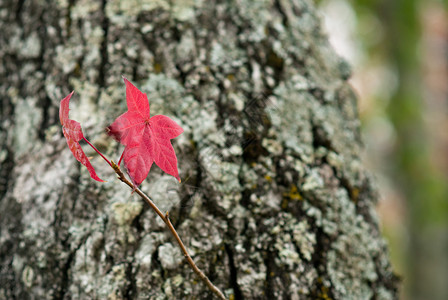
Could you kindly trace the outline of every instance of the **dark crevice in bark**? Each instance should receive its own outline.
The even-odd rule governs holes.
[[[144,227],[142,224],[141,220],[145,213],[149,208],[149,207],[145,202],[144,204],[141,211],[140,212],[134,219],[131,224],[131,226],[135,228],[138,234],[136,243],[138,244],[140,241],[142,237],[142,233],[144,233]]]
[[[49,111],[52,106],[52,104],[51,99],[47,96],[45,96],[41,102],[42,112],[42,120],[40,125],[38,129],[38,137],[41,141],[45,141],[45,132],[46,130],[52,122],[50,122],[50,120]]]
[[[139,262],[135,263],[135,257],[136,251],[140,242],[142,238],[142,233],[144,233],[144,227],[141,222],[142,217],[149,208],[145,203],[141,211],[134,219],[131,224],[135,229],[137,233],[135,245],[132,248],[132,253],[130,253],[126,256],[133,258],[128,263],[126,270],[126,276],[128,284],[124,293],[126,299],[135,299],[138,297],[137,290],[136,273],[137,275],[140,266]],[[135,267],[135,270],[132,269]]]
[[[220,200],[220,193],[216,190],[216,186],[212,184],[210,184],[203,188],[202,190],[204,202],[204,207],[208,213],[215,217],[215,218],[219,218],[223,220],[225,220],[227,216],[226,210],[215,203]],[[217,179],[211,179],[214,181]]]
[[[166,270],[164,269],[162,264],[159,258],[159,246],[161,245],[158,245],[156,250],[153,253],[151,257],[151,269],[154,270],[158,269],[160,272],[161,283],[162,281],[163,283],[166,279]],[[161,289],[164,291],[163,285],[162,284]]]
[[[158,41],[159,37],[158,34],[162,35],[164,33],[158,33],[157,30],[159,27],[155,25],[156,30],[148,33],[144,33],[140,31],[138,31],[144,43],[146,48],[152,53],[153,57],[153,72],[156,74],[162,73],[164,68],[163,55],[159,52],[161,52],[158,47],[159,42]],[[152,22],[146,19],[150,18],[154,18],[151,16],[146,14],[140,13],[137,19],[140,23]],[[154,10],[157,11],[158,9]],[[164,25],[159,25],[162,26]]]
[[[263,262],[266,268],[266,273],[264,291],[265,299],[291,299],[291,292],[288,287],[292,284],[291,280],[288,274],[292,271],[291,267],[283,264],[278,265],[275,260],[279,258],[279,250],[274,246],[280,235],[285,235],[292,234],[287,228],[286,226],[282,226],[282,230],[278,233],[271,234],[269,239],[266,244],[262,246],[264,248],[257,251],[262,252],[263,258]],[[253,238],[260,236],[260,233],[268,232],[272,229],[262,222],[265,218],[260,217],[257,221],[257,229]]]
[[[77,64],[73,72],[73,76],[76,77],[80,78],[82,73],[82,71],[84,67],[84,59],[85,55],[81,55],[83,56],[78,57],[77,61],[76,59]],[[84,44],[84,39],[82,36],[81,38]]]
[[[332,238],[327,235],[323,230],[322,227],[317,227],[317,225],[313,225],[311,226],[317,228],[316,233],[316,244],[314,252],[311,260],[314,267],[318,275],[317,279],[314,283],[314,287],[311,293],[312,299],[328,299],[324,297],[329,297],[329,299],[334,299],[334,297],[332,289],[325,286],[323,282],[327,280],[330,281],[328,277],[327,262],[327,256],[328,252],[331,248]],[[311,224],[316,223],[309,217]]]
[[[275,274],[275,255],[270,249],[272,245],[268,245],[268,247],[265,253],[264,254],[264,263],[266,267],[265,287],[264,292],[266,299],[276,299],[274,292],[275,290],[274,284]]]
[[[243,159],[246,163],[250,164],[257,161],[260,156],[265,156],[269,154],[267,150],[262,145],[262,139],[266,136],[271,124],[265,109],[268,107],[268,98],[270,94],[263,93],[256,95],[249,95],[248,99],[251,99],[244,104],[243,113],[247,121],[242,123],[243,131],[243,140],[241,146],[243,150]]]
[[[9,129],[14,127],[15,123],[15,107],[11,98],[2,94],[0,104],[0,147],[6,154],[2,162],[0,160],[0,199],[5,199],[4,196],[9,189],[12,189],[13,185],[13,172],[15,160],[15,155],[11,145],[10,144],[11,139],[7,137],[13,132]],[[1,75],[6,77],[10,74],[17,74],[18,83],[11,84],[11,88],[15,84],[20,92],[23,82],[20,78],[20,74],[16,69],[18,62],[17,56],[15,54],[9,55],[7,54],[2,57],[2,63],[4,71]]]
[[[371,202],[375,203],[379,197],[379,196],[372,186],[371,180],[365,179],[359,187],[355,187],[352,192],[353,196],[353,200],[356,205],[356,210],[357,214],[361,215],[366,222],[372,226],[374,226],[375,230],[379,233],[380,232],[378,223],[373,218],[369,208],[371,206]]]
[[[37,59],[37,65],[36,69],[41,71],[43,75],[43,82],[45,82],[45,78],[47,73],[45,66],[45,54],[48,49],[50,49],[48,39],[47,24],[45,18],[45,11],[43,10],[40,15],[38,20],[40,24],[36,24],[37,31],[40,41],[40,51],[39,55]],[[47,95],[45,90],[45,86],[43,83],[39,88],[38,94],[39,100],[38,104],[42,111],[42,117],[41,122],[37,130],[37,136],[40,141],[45,141],[45,131],[48,127],[50,123],[49,120],[49,111],[52,105],[51,99]]]
[[[241,193],[241,199],[239,204],[243,206],[245,208],[249,209],[251,208],[251,204],[250,197],[253,192],[252,190],[245,188]],[[241,187],[245,183],[244,178],[239,180],[240,184],[242,184]],[[242,173],[241,175],[243,175]]]
[[[193,69],[187,70],[185,70],[183,69],[181,64],[176,62],[175,67],[178,72],[178,75],[180,82],[183,87],[185,87],[186,82],[189,75]]]
[[[68,3],[67,10],[67,14],[65,20],[65,25],[67,29],[67,38],[68,40],[71,36],[71,26],[72,24],[71,11],[74,5],[75,1],[76,0],[69,0]]]
[[[23,231],[23,226],[21,221],[23,216],[22,209],[22,205],[15,199],[9,196],[8,198],[1,196],[0,199],[0,211],[7,212],[0,219],[0,226],[6,235],[4,240],[0,245],[0,286],[6,293],[4,296],[8,299],[24,299],[26,296],[21,288],[23,284],[15,270],[13,265],[13,261],[18,258],[22,258],[26,256],[26,249],[24,252],[19,246],[23,240],[21,234]]]
[[[333,171],[334,174],[337,179],[339,179],[340,186],[347,191],[347,195],[348,194],[350,199],[353,203],[357,204],[359,197],[359,192],[360,192],[359,188],[353,186],[349,179],[342,175],[336,168],[332,167]]]
[[[195,204],[191,203],[192,199],[200,190],[203,177],[202,165],[201,165],[199,156],[199,152],[196,145],[192,145],[195,153],[191,156],[194,156],[194,162],[195,162],[194,166],[195,170],[194,172],[196,176],[194,178],[188,177],[183,183],[183,187],[185,191],[184,195],[181,199],[178,212],[178,217],[174,225],[175,225],[176,229],[188,216],[190,208]]]
[[[25,62],[27,62],[27,59],[23,59],[19,60],[17,53],[6,53],[2,58],[2,63],[4,67],[4,74],[12,77],[11,82],[11,86],[14,86],[19,92],[20,97],[25,95],[24,90],[25,80],[22,78],[18,68],[21,65]],[[8,96],[4,98],[9,99],[9,100],[2,99],[2,106],[10,104],[10,112],[8,115],[6,109],[3,114],[13,120],[15,113],[14,106],[11,98]],[[34,61],[31,58],[30,61]]]
[[[307,89],[308,93],[310,93],[321,105],[325,105],[327,103],[324,97],[325,95],[325,91],[320,87],[315,86]]]
[[[274,5],[277,10],[280,14],[282,18],[282,23],[285,28],[288,28],[289,24],[288,23],[288,18],[279,0],[276,0],[274,3]]]
[[[306,215],[303,208],[303,192],[300,188],[304,182],[304,178],[300,178],[298,172],[291,166],[287,164],[283,166],[280,166],[280,161],[285,157],[275,157],[273,158],[275,165],[276,175],[275,179],[281,190],[282,194],[282,200],[281,209],[284,211],[289,213],[294,216],[299,220]]]
[[[139,73],[139,68],[147,63],[144,59],[141,54],[141,52],[137,52],[137,53],[136,57],[132,59],[130,58],[129,58],[132,62],[132,81],[134,82],[138,82],[143,81],[147,79],[147,76],[142,76],[140,71]]]
[[[247,56],[250,58],[246,65],[248,69],[250,74],[253,74],[253,68],[251,62],[251,60],[256,62],[260,67],[262,75],[261,78],[264,86],[263,87],[264,91],[259,95],[257,95],[258,98],[263,97],[266,99],[273,94],[273,91],[279,84],[283,79],[283,71],[285,66],[284,63],[284,59],[277,54],[273,47],[272,42],[270,38],[256,44],[251,44],[244,42],[239,41],[238,44],[242,49],[246,49]],[[272,69],[273,73],[272,75],[275,82],[273,86],[270,86],[266,80],[269,76],[268,68]]]
[[[244,133],[244,138],[242,146],[243,152],[242,156],[244,161],[249,165],[257,161],[260,156],[265,156],[269,154],[267,150],[262,146],[262,139],[253,131],[248,131]]]
[[[172,36],[173,40],[177,43],[180,43],[182,38],[182,32],[177,26],[173,25],[171,25],[170,30],[171,28]]]
[[[130,300],[132,299],[136,299],[137,295],[137,285],[136,281],[135,274],[133,271],[134,260],[133,260],[127,264],[126,271],[126,276],[128,284],[124,293],[125,300],[126,299]],[[132,257],[134,257],[134,254],[132,254]],[[135,271],[138,272],[138,269]]]
[[[222,130],[225,121],[225,117],[227,114],[225,108],[223,104],[223,99],[226,95],[226,90],[224,86],[223,82],[219,82],[218,81],[217,86],[220,91],[218,98],[215,104],[216,104],[217,112],[218,112],[217,116],[216,125],[218,129],[218,130]],[[214,76],[217,80],[219,79]]]
[[[182,183],[183,190],[185,190],[181,193],[184,195],[181,199],[180,203],[179,204],[177,220],[176,219],[175,226],[176,228],[187,218],[191,208],[194,204],[192,200],[196,193],[198,193],[200,189],[198,185],[194,184],[190,184],[186,181],[185,183]]]
[[[338,153],[339,152],[335,150],[331,140],[326,135],[324,131],[319,124],[312,124],[312,128],[313,146],[314,149],[318,149],[319,147],[323,147],[336,153]]]
[[[69,283],[69,278],[68,280],[69,274],[69,272],[71,264],[75,255],[75,252],[71,252],[68,257],[61,271],[61,275],[62,275],[60,286],[55,297],[55,299],[63,300],[65,295],[66,294]]]
[[[26,253],[19,251],[20,246],[23,242],[22,207],[21,203],[13,197],[11,192],[17,184],[14,172],[15,160],[14,146],[12,145],[15,122],[15,116],[16,112],[12,97],[7,93],[8,89],[17,89],[20,95],[24,92],[21,88],[24,84],[20,74],[22,64],[19,60],[17,51],[6,50],[11,46],[11,34],[16,31],[10,31],[19,28],[22,32],[21,39],[23,36],[23,8],[26,1],[20,0],[18,1],[3,1],[2,6],[4,14],[1,21],[2,27],[2,37],[0,37],[0,58],[1,62],[0,73],[1,80],[0,95],[0,153],[2,154],[0,160],[0,210],[2,213],[0,217],[0,227],[2,243],[0,243],[0,299],[2,296],[6,299],[26,299],[27,295],[24,292],[24,284],[21,278],[20,273],[15,271],[18,267],[13,263],[19,259],[26,261]]]
[[[78,200],[79,193],[80,179],[81,181],[80,173],[76,173],[71,177],[72,181],[64,187],[55,204],[53,216],[53,221],[51,227],[53,229],[54,239],[55,241],[59,241],[63,249],[67,249],[68,252],[71,246],[69,242],[70,238],[69,228],[75,214],[75,204]],[[71,201],[72,204],[69,210],[66,209],[69,205]],[[69,195],[70,198],[67,198],[66,195]],[[68,203],[64,205],[67,201]]]
[[[103,235],[102,239],[103,239],[98,245],[98,252],[103,251],[104,253],[104,268],[107,274],[109,272],[113,265],[113,260],[114,262],[113,256],[109,253],[106,241],[106,234],[109,223],[109,216],[106,214],[104,214],[103,222],[102,223],[102,227],[100,231]],[[100,255],[97,257],[101,257]]]
[[[274,75],[275,85],[272,89],[275,89],[278,85],[283,79],[284,59],[277,55],[277,54],[271,46],[269,52],[267,55],[267,59],[266,64],[271,67],[272,67],[274,71]],[[272,91],[269,93],[272,94]]]
[[[344,174],[335,167],[331,167],[333,171],[334,177],[339,181],[339,185],[346,191],[351,201],[355,204],[356,212],[359,215],[361,215],[366,223],[370,224],[375,232],[378,236],[380,231],[376,220],[373,219],[369,208],[371,206],[368,202],[378,198],[374,189],[371,185],[371,182],[367,178],[363,180],[362,184],[359,186],[355,186]],[[326,157],[324,157],[322,162],[328,163]]]
[[[293,244],[295,250],[299,257],[301,262],[307,262],[308,260],[302,253],[300,247],[295,240],[293,232],[290,231],[286,233],[290,236],[291,243]],[[297,222],[300,222],[300,220],[297,220]]]
[[[55,296],[55,299],[62,300],[64,299],[68,289],[69,283],[70,285],[69,275],[70,269],[73,261],[77,252],[85,243],[90,236],[92,234],[89,232],[84,236],[74,250],[70,251],[70,252],[65,262],[62,267],[61,272],[61,281],[58,289]],[[70,246],[69,244],[68,247]]]
[[[235,264],[233,252],[230,245],[228,244],[224,244],[225,248],[229,261],[229,268],[230,272],[229,285],[232,286],[234,293],[234,299],[237,300],[243,300],[244,298],[237,280],[237,272],[238,272]]]
[[[99,263],[101,260],[102,251],[104,251],[105,245],[105,240],[104,235],[97,243],[96,241],[92,248],[92,256],[95,261]]]
[[[16,21],[19,25],[23,25],[21,14],[25,0],[19,0],[17,3],[15,14],[15,17]]]
[[[5,199],[4,197],[9,187],[10,189],[12,185],[11,183],[13,178],[12,178],[14,166],[14,153],[8,145],[6,145],[1,149],[5,149],[6,153],[6,156],[2,163],[0,163],[0,199]]]
[[[98,84],[100,88],[104,88],[106,83],[106,76],[108,61],[108,48],[107,50],[108,42],[109,24],[109,20],[106,14],[106,10],[107,0],[102,0],[101,7],[102,17],[101,26],[104,33],[102,43],[101,41],[100,50],[101,60],[99,68],[98,83]]]
[[[256,129],[261,132],[265,135],[271,126],[271,122],[269,118],[269,110],[273,108],[271,103],[269,97],[273,95],[273,89],[265,89],[261,92],[256,94],[249,94],[248,97],[249,101],[245,105],[243,111],[247,117],[248,123],[250,128],[254,130]]]

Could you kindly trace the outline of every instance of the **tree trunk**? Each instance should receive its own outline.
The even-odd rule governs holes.
[[[0,169],[0,299],[205,299],[213,296],[186,264],[170,233],[153,212],[115,176],[107,164],[84,146],[99,176],[109,182],[100,184],[90,178],[86,168],[73,158],[62,135],[58,115],[59,101],[73,89],[71,117],[82,124],[85,136],[104,153],[116,160],[123,148],[105,134],[104,128],[126,109],[125,88],[120,76],[124,75],[149,96],[152,114],[167,114],[182,126],[186,132],[172,141],[179,159],[181,184],[155,166],[141,187],[163,211],[167,210],[197,265],[231,299],[397,299],[398,280],[391,270],[385,243],[381,236],[374,207],[379,196],[360,158],[362,147],[355,95],[347,82],[350,72],[347,64],[335,55],[321,29],[315,9],[309,0],[247,1],[100,1],[70,0],[66,1],[9,1],[1,5],[0,92],[1,100]]]

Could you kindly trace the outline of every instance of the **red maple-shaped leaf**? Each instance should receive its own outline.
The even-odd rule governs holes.
[[[117,118],[108,128],[108,133],[126,147],[123,153],[123,158],[125,165],[132,180],[138,187],[147,176],[154,161],[164,172],[165,172],[180,180],[177,167],[177,158],[171,144],[170,140],[181,134],[183,130],[180,126],[167,116],[161,115],[150,117],[150,110],[147,96],[138,89],[124,77],[126,88],[126,98],[128,111]]]
[[[98,181],[103,182],[97,175],[95,171],[88,158],[82,149],[79,141],[83,139],[87,141],[83,135],[80,123],[76,121],[69,119],[69,103],[70,99],[74,92],[71,93],[62,100],[61,100],[59,113],[60,121],[62,125],[63,129],[63,133],[67,141],[68,146],[76,159],[81,163],[86,166],[92,178]]]

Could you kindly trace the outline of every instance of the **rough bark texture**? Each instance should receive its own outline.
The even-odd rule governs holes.
[[[73,89],[71,117],[81,122],[85,135],[107,155],[117,159],[122,148],[102,130],[125,110],[125,89],[120,76],[125,75],[149,95],[152,113],[170,115],[186,132],[172,142],[178,155],[182,184],[154,167],[142,187],[164,211],[168,211],[197,264],[231,299],[393,299],[397,297],[397,280],[391,269],[385,244],[380,234],[374,208],[378,195],[360,159],[361,144],[355,96],[347,82],[349,67],[335,55],[320,27],[315,8],[308,0],[279,1],[89,1],[85,0],[41,1],[2,1],[0,12],[0,87],[1,109],[0,156],[0,299],[203,299],[213,297],[189,268],[163,224],[146,205],[117,180],[106,163],[96,157],[92,161],[100,177],[109,180],[104,184],[93,181],[84,167],[73,158],[62,135],[58,117],[59,101]]]

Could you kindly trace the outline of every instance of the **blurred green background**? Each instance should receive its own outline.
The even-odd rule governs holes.
[[[363,132],[366,149],[364,154],[366,163],[376,176],[381,195],[378,207],[383,232],[388,240],[394,268],[402,280],[401,299],[448,299],[448,9],[448,1],[426,0],[322,0],[317,2],[325,24],[325,28],[336,51],[350,62],[353,68],[351,83],[359,95],[359,111],[363,126]]]

